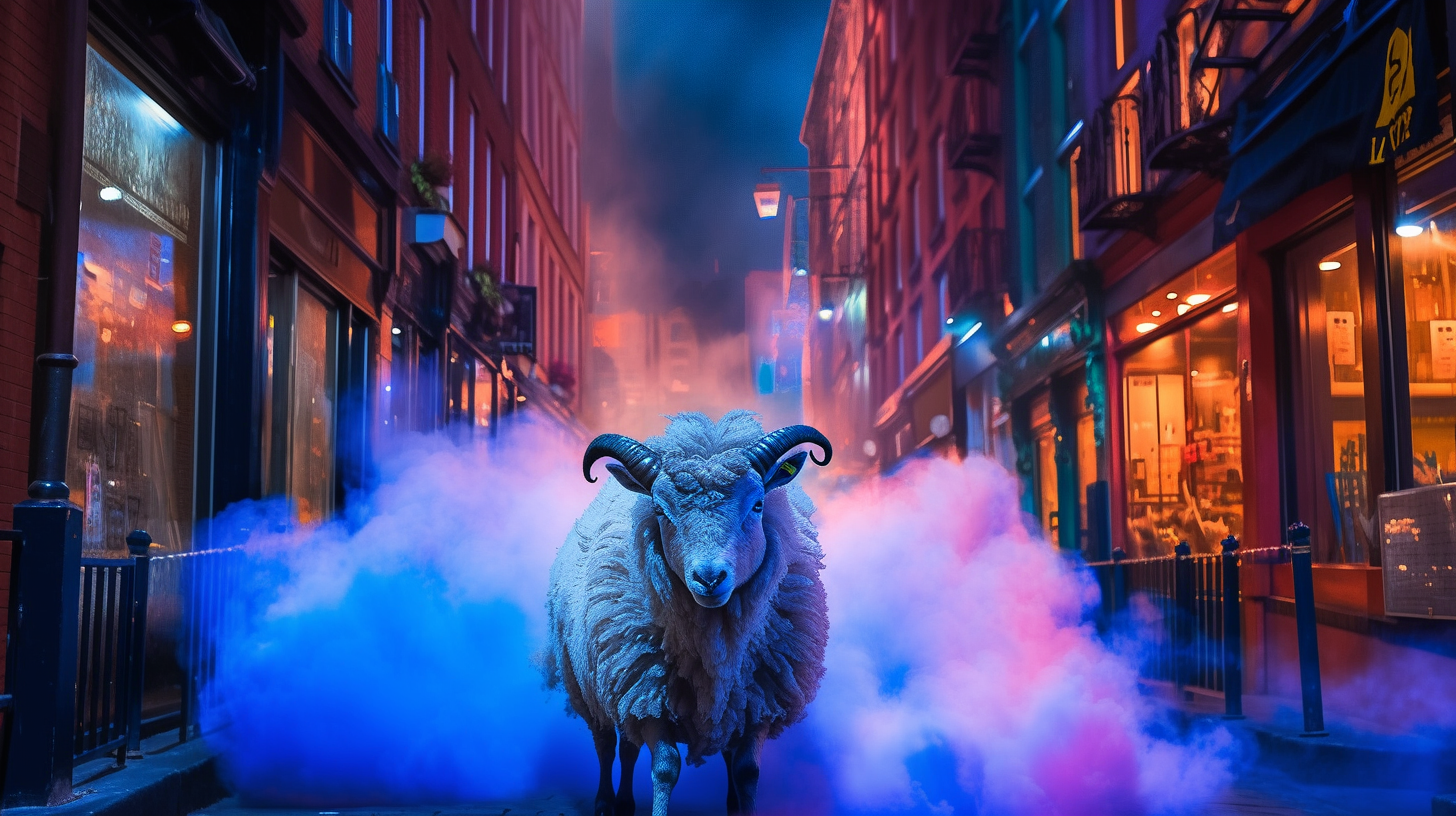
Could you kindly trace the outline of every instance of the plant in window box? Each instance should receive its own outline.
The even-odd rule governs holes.
[[[439,154],[429,153],[422,158],[411,163],[409,168],[410,182],[420,199],[426,206],[440,210],[449,210],[449,201],[444,192],[449,188],[453,173],[453,167],[450,158]]]
[[[467,276],[469,284],[476,297],[471,309],[466,329],[477,337],[489,337],[497,335],[504,324],[504,318],[511,312],[512,306],[505,298],[498,282],[496,273],[489,265],[481,264],[472,268]]]

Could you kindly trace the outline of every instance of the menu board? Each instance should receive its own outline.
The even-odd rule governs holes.
[[[1440,484],[1380,495],[1379,499],[1385,608],[1388,615],[1434,618],[1456,618],[1456,484]]]

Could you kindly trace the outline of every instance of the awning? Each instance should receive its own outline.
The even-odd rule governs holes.
[[[1230,242],[1239,232],[1269,216],[1301,194],[1357,168],[1382,163],[1432,139],[1439,131],[1434,62],[1423,0],[1352,0],[1341,22],[1316,41],[1270,96],[1260,101],[1239,103],[1230,149],[1231,167],[1215,215],[1215,248]]]

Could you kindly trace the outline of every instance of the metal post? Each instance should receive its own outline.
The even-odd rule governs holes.
[[[1112,584],[1113,612],[1114,616],[1127,608],[1127,594],[1126,567],[1124,563],[1127,554],[1120,548],[1114,548],[1111,555],[1113,563],[1112,572]]]
[[[142,702],[145,672],[146,629],[149,591],[149,550],[152,540],[149,534],[141,530],[135,530],[126,537],[127,546],[134,560],[131,620],[131,648],[128,656],[130,673],[127,730],[127,743],[125,754],[128,759],[142,759],[141,741]]]
[[[1312,552],[1310,542],[1310,529],[1301,522],[1296,522],[1288,527],[1288,538],[1291,554],[1304,721],[1304,733],[1300,736],[1313,737],[1327,735],[1324,724],[1316,622],[1313,593],[1312,569]]]
[[[1231,535],[1222,541],[1223,593],[1223,679],[1226,719],[1242,719],[1242,652],[1240,596],[1239,541]]]
[[[1180,541],[1175,548],[1174,605],[1175,685],[1180,688],[1191,679],[1190,660],[1192,624],[1194,619],[1194,594],[1193,565],[1190,547],[1186,541]]]
[[[76,697],[82,510],[66,501],[36,500],[19,503],[14,509],[14,523],[25,539],[20,565],[20,579],[11,598],[11,608],[19,611],[16,629],[10,633],[9,657],[16,674],[6,677],[14,697],[11,749],[7,755],[3,807],[54,806],[74,800],[71,789]]]
[[[1088,561],[1096,562],[1105,561],[1110,557],[1111,533],[1110,486],[1104,479],[1087,484],[1086,495],[1088,522],[1088,551],[1086,555]]]

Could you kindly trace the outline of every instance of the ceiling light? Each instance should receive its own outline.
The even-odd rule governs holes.
[[[822,321],[830,321],[834,316],[834,310],[829,307],[824,307],[819,310],[818,315]]]
[[[1212,297],[1207,294],[1192,294],[1185,299],[1187,303],[1192,306],[1197,306],[1208,301]]]
[[[171,329],[175,334],[182,335],[190,333],[192,329],[192,325],[189,321],[183,320],[176,320],[171,325]]]
[[[954,323],[954,318],[952,317],[947,317],[945,321],[946,325],[950,325]]]
[[[516,401],[519,403],[523,403],[527,401],[527,397],[523,394],[516,396]]]
[[[794,273],[795,276],[808,276],[808,270],[804,268],[797,268]]]
[[[401,328],[397,327],[392,327],[391,331],[393,335],[400,335],[402,332]]]
[[[119,200],[123,197],[123,193],[118,187],[112,186],[105,186],[100,189],[99,194],[99,198],[104,201],[115,201]]]
[[[1178,295],[1174,292],[1170,292],[1165,296],[1169,300],[1178,300]]]
[[[1191,309],[1190,305],[1186,303],[1182,303],[1177,306],[1176,310],[1177,314],[1181,316]]]
[[[1135,328],[1138,333],[1145,333],[1158,327],[1158,323],[1148,322],[1138,323]]]
[[[1318,264],[1319,271],[1333,271],[1341,268],[1342,264],[1338,261],[1323,261]]]
[[[1238,308],[1238,303],[1229,303],[1224,306],[1221,311],[1224,313],[1230,313],[1235,312]]]
[[[1395,232],[1401,237],[1407,238],[1419,236],[1423,231],[1423,227],[1417,224],[1404,224],[1396,227]]]
[[[1154,310],[1150,313],[1152,317],[1160,317],[1161,315],[1161,311],[1159,310]]]
[[[1199,371],[1195,369],[1190,371],[1190,376],[1192,377],[1196,377],[1199,375]]]

